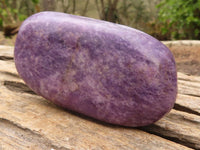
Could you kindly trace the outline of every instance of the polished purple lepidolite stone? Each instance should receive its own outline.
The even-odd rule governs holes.
[[[109,123],[132,127],[148,125],[158,120],[172,108],[176,99],[177,89],[177,76],[175,62],[172,54],[166,46],[154,38],[147,34],[135,29],[121,25],[84,17],[55,12],[41,12],[30,17],[21,25],[16,42],[14,55],[16,67],[19,74],[30,88],[38,94],[58,105],[68,109],[97,119]]]

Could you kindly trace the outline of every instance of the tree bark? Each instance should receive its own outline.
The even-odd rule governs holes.
[[[73,0],[73,2],[72,13],[75,14],[76,10],[76,0]]]
[[[84,8],[81,14],[83,16],[87,15],[86,14],[89,2],[89,0],[87,0],[85,4]]]
[[[43,11],[54,11],[55,10],[55,6],[56,6],[55,0],[43,0],[43,5],[42,3],[43,9]]]

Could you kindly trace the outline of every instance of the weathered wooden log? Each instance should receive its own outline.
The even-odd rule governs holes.
[[[154,124],[147,127],[141,128],[144,130],[151,133],[158,135],[162,137],[168,138],[180,143],[196,149],[200,149],[200,116],[195,115],[180,111],[174,110],[173,109],[170,113],[160,120]]]
[[[68,111],[54,105],[43,98],[37,95],[27,87],[17,73],[15,67],[13,59],[13,47],[0,46],[0,150],[3,149],[53,149],[60,150],[64,149],[77,150],[88,150],[92,149],[105,150],[117,149],[124,150],[134,150],[138,149],[142,150],[157,149],[170,149],[177,150],[196,149],[200,149],[200,97],[200,77],[188,76],[178,72],[179,86],[179,92],[175,106],[171,112],[154,124],[143,128],[128,128],[106,124],[76,113]]]
[[[189,112],[195,114],[200,115],[200,97],[190,96],[186,95],[178,94],[175,106],[176,109]]]

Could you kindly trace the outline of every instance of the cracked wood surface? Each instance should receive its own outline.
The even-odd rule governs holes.
[[[161,150],[179,150],[200,149],[200,81],[200,77],[189,76],[178,72],[178,95],[174,109],[159,121],[150,126],[139,128],[129,128],[111,125],[104,123],[73,112],[62,109],[49,102],[29,89],[18,75],[13,60],[13,47],[4,46],[0,46],[0,150],[8,150],[12,149],[21,150],[31,149],[34,150],[49,150],[53,149],[58,150],[126,150]]]

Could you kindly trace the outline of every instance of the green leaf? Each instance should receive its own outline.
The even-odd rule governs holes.
[[[19,20],[22,21],[23,21],[28,17],[26,15],[20,14],[19,16]]]
[[[166,28],[161,28],[161,32],[164,36],[168,31],[168,29]]]
[[[192,37],[193,39],[200,38],[199,32],[198,30],[194,31],[194,29],[200,29],[200,16],[199,18],[200,10],[200,0],[163,0],[157,6],[159,9],[159,19],[161,22],[161,23],[165,24],[165,28],[169,31],[173,31],[171,33],[171,37],[176,38],[191,38],[192,35]],[[165,33],[166,31],[167,30],[163,30],[162,33]],[[190,34],[193,29],[194,33]]]
[[[32,1],[34,4],[38,4],[39,2],[39,0],[32,0]]]
[[[18,13],[18,10],[17,9],[13,9],[12,12],[14,13]]]
[[[3,19],[0,18],[0,27],[3,27]]]
[[[195,29],[194,33],[195,31],[195,36],[197,37],[199,35],[200,31],[199,29]]]
[[[7,13],[5,9],[2,10],[2,14],[5,18],[7,15]]]

